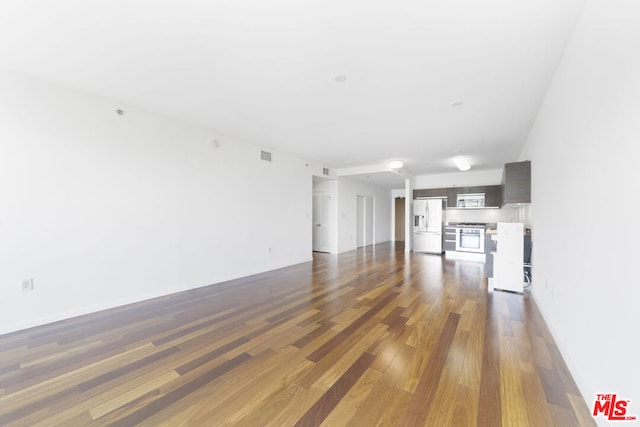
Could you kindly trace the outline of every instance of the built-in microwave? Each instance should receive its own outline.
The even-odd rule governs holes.
[[[485,193],[467,193],[465,194],[457,194],[457,208],[485,208]]]

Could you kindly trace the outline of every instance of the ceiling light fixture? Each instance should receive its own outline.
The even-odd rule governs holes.
[[[464,103],[464,101],[460,100],[455,100],[457,101],[453,101],[450,105],[452,107],[459,107],[463,105]]]
[[[404,166],[404,162],[400,160],[393,160],[388,163],[388,167],[391,169],[400,169]]]
[[[469,162],[466,157],[460,157],[455,159],[456,166],[457,166],[460,171],[468,171],[471,167],[470,163]]]
[[[346,82],[347,78],[348,77],[344,74],[336,74],[333,79],[336,83],[342,83]]]

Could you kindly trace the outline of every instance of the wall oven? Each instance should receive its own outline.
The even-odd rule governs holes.
[[[466,227],[464,228],[457,228],[456,233],[456,251],[463,252],[484,253],[485,233],[485,228],[470,228]]]

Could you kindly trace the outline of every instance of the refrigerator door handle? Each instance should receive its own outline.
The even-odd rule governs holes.
[[[429,229],[429,204],[427,201],[425,209],[426,210],[425,225],[427,232]]]

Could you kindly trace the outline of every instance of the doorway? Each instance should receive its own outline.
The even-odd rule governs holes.
[[[405,242],[405,197],[398,197],[394,199],[394,237],[396,242]]]
[[[313,196],[312,217],[313,227],[312,246],[312,250],[318,252],[330,252],[330,239],[329,216],[330,195],[326,192],[314,192]]]
[[[374,232],[374,214],[375,210],[374,208],[375,200],[373,196],[359,195],[357,197],[357,246],[358,248],[374,244],[375,239]]]

